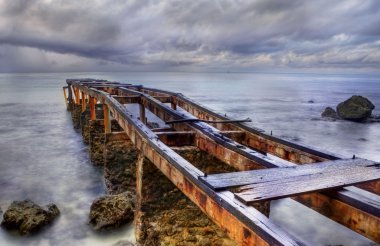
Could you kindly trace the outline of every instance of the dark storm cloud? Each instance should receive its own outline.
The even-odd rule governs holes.
[[[0,51],[4,57],[13,55],[11,51],[1,52],[10,45],[15,49],[27,47],[43,51],[41,61],[50,60],[51,53],[63,54],[62,59],[69,63],[72,55],[86,60],[95,70],[97,66],[108,67],[119,65],[125,69],[149,69],[156,68],[169,70],[177,67],[201,69],[214,68],[228,68],[247,70],[266,67],[311,68],[325,67],[379,69],[380,65],[380,2],[376,0],[348,0],[344,1],[324,0],[312,1],[290,0],[264,0],[248,1],[238,0],[154,1],[110,1],[16,0],[10,1],[0,0]],[[54,57],[55,66],[61,62]],[[31,49],[23,49],[26,53]]]

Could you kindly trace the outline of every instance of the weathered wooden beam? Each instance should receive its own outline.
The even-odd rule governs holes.
[[[171,127],[161,127],[157,128],[152,128],[151,131],[154,132],[171,132],[175,131],[175,129]]]
[[[140,97],[138,96],[113,96],[119,103],[124,104],[133,104],[137,103],[136,104],[140,102]]]
[[[145,108],[143,104],[139,104],[139,113],[140,121],[144,123],[145,125],[147,122],[145,112]]]
[[[155,132],[159,139],[163,142],[168,146],[190,146],[194,145],[195,141],[195,137],[196,133],[195,132],[181,131],[176,131],[172,132]]]
[[[264,174],[266,170],[258,170],[253,173],[254,177],[249,178],[248,184],[238,188],[238,192],[234,194],[239,200],[247,204],[256,202],[276,199],[330,189],[334,189],[351,185],[380,179],[380,164],[370,161],[361,159],[350,160],[346,160],[323,162],[319,164],[309,164],[297,167],[293,169],[285,168],[275,168],[268,176],[268,173]],[[309,166],[313,166],[311,169]],[[284,173],[285,169],[287,173]]]
[[[346,159],[322,162],[317,164],[307,164],[299,166],[294,165],[286,167],[271,169],[254,170],[237,172],[215,174],[199,178],[213,189],[218,190],[232,188],[240,186],[246,186],[252,184],[256,185],[262,183],[271,184],[269,183],[278,181],[286,185],[288,180],[293,181],[298,180],[301,178],[309,177],[318,175],[331,174],[336,175],[337,180],[341,175],[348,174],[352,172],[359,172],[369,166],[371,169],[380,165],[378,163],[365,159],[358,158],[354,159]],[[374,170],[375,175],[378,171]]]
[[[173,120],[165,122],[167,124],[174,124],[188,122],[198,122],[213,123],[217,124],[218,123],[230,123],[247,122],[251,122],[251,120],[247,118],[248,119],[238,120],[204,120],[196,118],[186,118],[188,119]]]

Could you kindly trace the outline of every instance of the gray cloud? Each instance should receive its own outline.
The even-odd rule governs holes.
[[[0,0],[0,71],[31,70],[35,71],[47,69],[58,70],[82,69],[139,70],[187,70],[229,69],[247,71],[265,68],[282,68],[286,69],[319,68],[380,69],[380,2],[376,0],[348,0],[344,1],[332,0],[305,1],[299,0],[266,0],[246,1],[242,0],[150,1],[90,1]],[[39,58],[30,66],[22,60],[23,56],[30,57],[30,53]]]

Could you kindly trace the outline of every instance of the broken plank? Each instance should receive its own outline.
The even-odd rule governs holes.
[[[344,159],[332,161],[328,161],[319,163],[306,164],[301,166],[295,166],[297,165],[286,167],[276,168],[276,170],[268,169],[237,172],[217,174],[210,175],[206,177],[200,177],[200,180],[207,184],[210,187],[216,190],[219,190],[261,182],[266,182],[286,179],[302,175],[309,175],[322,172],[331,172],[331,171],[351,168],[357,166],[366,166],[375,164],[375,162],[364,159],[358,158],[356,159]]]
[[[270,181],[263,179],[259,182],[245,186],[244,186],[239,189],[243,192],[235,193],[236,198],[245,203],[249,204],[254,202],[270,200],[293,196],[312,192],[343,187],[346,186],[380,179],[380,163],[364,165],[351,165],[351,167],[333,169],[328,172],[319,172],[286,178],[282,179],[280,174],[278,175],[280,178]],[[272,172],[276,173],[276,169],[273,169]]]

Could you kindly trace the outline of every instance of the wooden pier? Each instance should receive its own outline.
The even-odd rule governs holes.
[[[67,79],[67,86],[63,87],[65,102],[69,110],[80,106],[82,112],[90,110],[90,121],[96,120],[99,106],[103,107],[104,134],[112,133],[111,121],[115,120],[143,158],[147,158],[180,190],[239,245],[309,245],[277,225],[252,205],[266,201],[289,197],[302,204],[362,235],[380,244],[380,199],[375,200],[363,195],[363,191],[380,196],[380,163],[356,157],[345,158],[337,154],[328,152],[280,138],[243,124],[250,119],[233,120],[212,111],[181,94],[142,86],[103,80],[87,79]],[[195,146],[234,168],[236,172],[207,174],[173,150],[179,146]],[[146,115],[148,110],[166,123],[165,127],[148,128]],[[137,116],[127,109],[126,104],[139,104],[139,112]],[[137,199],[142,185],[141,173],[136,173]],[[137,163],[136,172],[139,172],[141,163]]]

